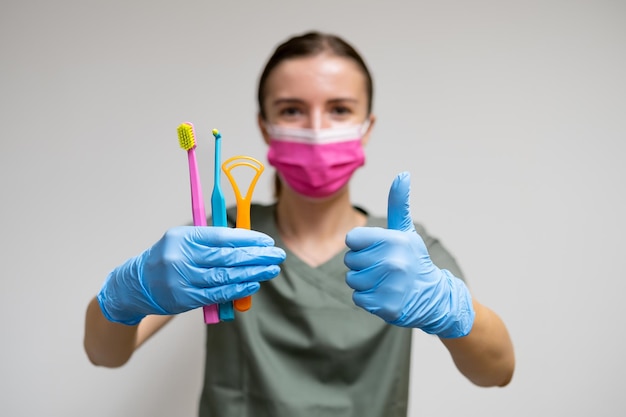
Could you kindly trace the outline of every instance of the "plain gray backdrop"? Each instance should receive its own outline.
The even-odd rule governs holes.
[[[91,366],[82,347],[85,308],[113,267],[150,246],[167,228],[191,221],[186,153],[178,147],[176,128],[183,120],[195,123],[201,173],[208,207],[212,177],[212,128],[222,130],[224,157],[243,153],[265,161],[265,147],[256,128],[255,88],[260,70],[275,46],[289,36],[311,29],[335,32],[353,43],[367,60],[375,79],[376,129],[366,149],[367,163],[354,177],[352,192],[354,202],[384,216],[389,185],[398,171],[412,172],[412,214],[456,256],[477,299],[496,311],[507,324],[515,345],[518,366],[512,383],[506,388],[478,388],[460,376],[441,342],[416,330],[411,390],[411,416],[618,416],[626,412],[622,378],[626,370],[623,339],[625,257],[626,46],[626,4],[622,1],[231,1],[27,1],[4,0],[0,6],[0,67],[1,273],[0,416],[195,416],[203,371],[204,327],[200,310],[182,314],[139,350],[126,366],[112,370]],[[255,201],[270,202],[273,170],[269,167],[256,188]]]

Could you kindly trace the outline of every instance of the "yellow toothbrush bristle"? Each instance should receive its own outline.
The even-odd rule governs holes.
[[[190,123],[182,123],[177,129],[180,147],[185,150],[189,151],[191,149],[195,146],[195,137],[193,127]]]

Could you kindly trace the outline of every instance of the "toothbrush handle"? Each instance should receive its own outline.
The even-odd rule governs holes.
[[[214,324],[219,323],[219,315],[216,304],[211,304],[213,305],[203,306],[203,313],[205,324]]]
[[[195,152],[193,148],[188,151],[191,192],[193,225],[198,226],[207,226],[205,210],[203,199],[199,173]],[[203,315],[205,324],[212,324],[219,323],[219,318],[217,305],[211,305],[207,306],[203,306]]]
[[[227,221],[225,201],[223,194],[220,187],[216,185],[214,188],[211,201],[212,205],[212,226],[224,227],[228,227]]]
[[[198,167],[195,152],[193,148],[188,151],[189,171],[190,175],[191,195],[193,224],[196,226],[205,226],[207,225],[203,200],[202,191]]]
[[[228,227],[227,220],[225,199],[220,186],[219,183],[215,183],[211,199],[212,213],[212,225],[215,227]],[[220,303],[218,309],[219,321],[232,321],[235,317],[233,301],[222,303]]]

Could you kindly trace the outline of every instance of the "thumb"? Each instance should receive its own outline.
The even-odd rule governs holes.
[[[395,177],[390,189],[388,199],[388,229],[391,229],[403,231],[415,231],[410,211],[410,172],[402,172]]]

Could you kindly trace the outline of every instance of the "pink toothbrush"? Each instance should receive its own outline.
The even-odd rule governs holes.
[[[207,226],[205,210],[202,194],[202,190],[195,152],[196,144],[193,124],[189,122],[183,122],[177,129],[180,146],[187,151],[188,156],[191,192],[193,223],[196,226]],[[206,324],[213,324],[219,322],[219,318],[217,305],[203,306],[204,320]]]

